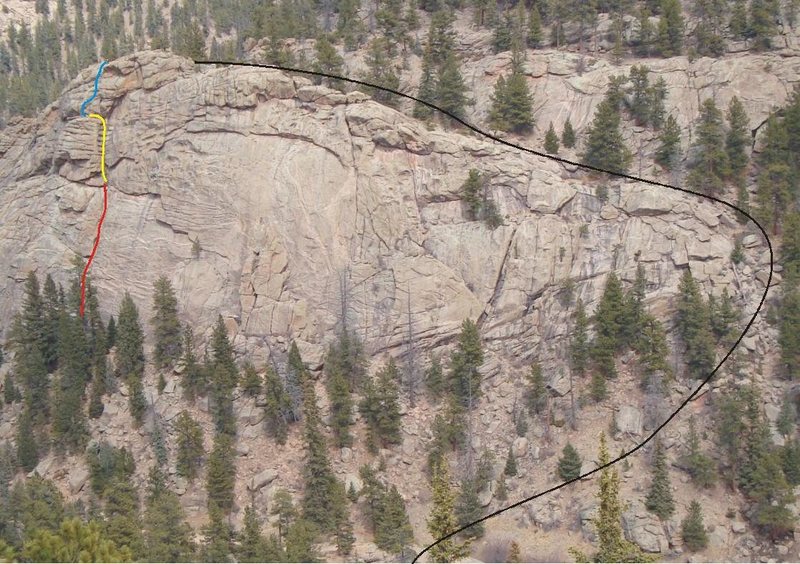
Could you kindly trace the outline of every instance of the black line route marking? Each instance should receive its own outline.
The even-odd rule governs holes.
[[[695,390],[673,411],[667,419],[657,427],[638,445],[608,462],[573,479],[554,486],[495,511],[454,531],[435,541],[417,554],[412,563],[416,563],[420,557],[436,545],[479,523],[576,482],[601,471],[626,458],[643,447],[654,438],[656,434],[678,415],[683,408],[698,395],[738,347],[759,314],[767,297],[774,271],[774,253],[772,243],[766,231],[760,223],[747,212],[724,200],[687,189],[656,181],[622,173],[617,173],[538,151],[504,140],[475,126],[429,102],[396,90],[358,80],[336,75],[284,66],[230,61],[195,60],[195,64],[236,66],[263,68],[303,74],[338,80],[385,91],[422,104],[445,115],[464,126],[468,129],[503,145],[541,157],[589,170],[701,197],[726,206],[743,215],[755,224],[765,239],[769,252],[769,276],[757,308],[739,337],[709,375],[705,377]]]

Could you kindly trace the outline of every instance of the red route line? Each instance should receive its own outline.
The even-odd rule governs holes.
[[[81,279],[80,317],[84,317],[86,280],[87,274],[95,256],[99,243],[101,232],[107,209],[108,203],[108,194],[107,183],[103,183],[103,210],[98,223],[97,232],[92,250],[86,265],[83,271]]]

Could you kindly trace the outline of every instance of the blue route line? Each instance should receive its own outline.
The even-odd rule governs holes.
[[[99,80],[105,66],[109,62],[104,60],[101,64],[97,72],[94,83],[94,91],[92,95],[81,104],[80,113],[82,117],[86,117],[85,107],[97,96],[98,90],[98,86]]]

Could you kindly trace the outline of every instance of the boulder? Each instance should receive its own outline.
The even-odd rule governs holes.
[[[347,473],[344,478],[344,484],[347,492],[349,491],[351,484],[357,492],[360,492],[363,486],[363,482],[357,474],[351,473]]]
[[[78,467],[71,470],[69,474],[69,478],[68,483],[71,494],[75,495],[81,491],[88,480],[90,473],[85,467]]]
[[[487,507],[491,502],[493,498],[495,485],[495,481],[490,481],[486,488],[478,492],[478,502],[481,507]]]
[[[631,405],[623,405],[616,414],[616,426],[620,434],[628,434],[636,436],[641,435],[643,428],[643,419],[641,410]]]
[[[596,538],[596,530],[593,521],[597,516],[598,508],[598,504],[595,502],[591,502],[590,504],[585,506],[579,511],[579,515],[582,533],[589,542],[595,542]]]
[[[185,494],[187,490],[188,485],[188,481],[184,477],[180,476],[175,476],[173,482],[173,490],[177,495],[181,496]]]
[[[265,416],[264,410],[257,407],[253,404],[249,403],[239,410],[239,421],[246,426],[253,426],[257,425],[263,421]]]
[[[563,396],[570,392],[570,384],[569,377],[563,371],[559,371],[551,376],[547,385],[547,387],[559,396]]]
[[[251,491],[258,491],[272,482],[278,477],[278,472],[273,469],[265,469],[252,477],[248,485],[248,489]]]
[[[527,509],[529,519],[535,525],[541,529],[547,531],[558,527],[562,524],[563,514],[560,505],[557,501],[546,501],[542,500],[542,503],[538,503],[532,502]]]
[[[528,439],[525,437],[517,437],[512,444],[512,452],[516,458],[521,458],[527,454],[528,448]]]
[[[637,544],[640,548],[646,552],[653,553],[666,552],[669,547],[669,540],[660,521],[654,516],[642,508],[637,508],[624,512],[622,518],[623,528],[627,539]]]

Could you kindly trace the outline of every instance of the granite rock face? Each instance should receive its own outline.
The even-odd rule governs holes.
[[[648,306],[656,315],[668,313],[683,268],[690,267],[706,291],[719,292],[728,285],[736,296],[755,298],[763,288],[751,275],[765,259],[760,237],[745,249],[745,266],[734,267],[729,258],[738,226],[731,210],[693,196],[631,181],[609,180],[609,198],[603,202],[594,195],[594,185],[578,180],[559,163],[460,132],[434,130],[355,91],[345,94],[272,69],[196,67],[191,61],[160,52],[141,52],[108,64],[91,108],[106,117],[109,127],[107,150],[109,208],[91,278],[107,314],[116,311],[126,289],[144,312],[149,309],[154,278],[166,274],[176,289],[183,316],[201,333],[222,313],[238,352],[252,354],[257,361],[297,340],[306,361],[318,365],[340,309],[342,288],[346,288],[349,322],[364,337],[369,352],[398,352],[405,339],[409,306],[417,340],[425,349],[450,340],[466,317],[477,319],[491,354],[527,359],[536,353],[546,365],[561,357],[570,308],[562,306],[565,286],[592,311],[611,269],[630,282],[639,261],[648,273]],[[0,320],[7,323],[22,294],[22,281],[31,268],[42,274],[68,268],[73,255],[89,256],[102,204],[99,125],[78,115],[79,105],[90,90],[93,69],[86,69],[38,120],[13,122],[0,135],[0,268],[8,280],[0,294]],[[504,224],[494,230],[469,218],[458,193],[471,167],[487,173]],[[602,94],[599,81],[608,71],[598,67],[590,73],[546,80],[572,80],[583,97],[551,99],[538,112],[547,119],[563,106],[586,107],[585,117],[571,117],[579,129]],[[742,61],[707,63],[702,88],[694,83],[676,84],[688,64],[674,59],[660,72],[693,99],[740,74]],[[777,86],[750,80],[746,98],[754,120],[765,113]],[[788,63],[777,76],[782,93],[794,76]]]

